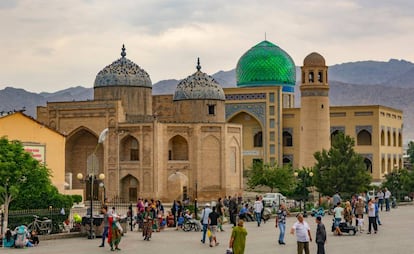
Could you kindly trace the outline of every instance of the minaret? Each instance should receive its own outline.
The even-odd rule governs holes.
[[[330,147],[330,114],[329,91],[329,86],[327,76],[328,67],[326,66],[324,58],[320,54],[313,52],[304,58],[304,63],[301,69],[302,79],[300,87],[301,95],[300,126],[300,150],[299,167],[312,167],[316,162],[313,155],[316,151],[328,150]]]

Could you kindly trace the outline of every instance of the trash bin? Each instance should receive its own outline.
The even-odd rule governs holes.
[[[103,229],[103,222],[104,216],[102,215],[93,215],[93,226],[92,230],[93,236],[92,238],[97,237],[102,237]],[[81,232],[83,233],[87,233],[89,238],[90,236],[90,216],[83,216],[82,219],[81,228]]]

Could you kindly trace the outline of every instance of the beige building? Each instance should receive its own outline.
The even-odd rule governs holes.
[[[181,200],[186,198],[204,200],[213,200],[220,196],[231,195],[242,191],[242,125],[225,123],[225,96],[222,88],[214,79],[201,71],[201,67],[198,63],[196,72],[180,82],[177,87],[174,95],[152,97],[152,85],[149,75],[137,65],[126,58],[125,48],[122,48],[121,58],[106,67],[96,75],[94,87],[94,100],[78,102],[61,102],[47,103],[47,107],[38,107],[37,115],[38,120],[67,135],[65,156],[66,160],[65,171],[67,176],[72,179],[74,189],[84,188],[87,198],[91,188],[95,199],[101,199],[103,190],[108,198],[134,202],[140,197],[161,199],[164,201]],[[103,173],[106,177],[103,181],[105,189],[99,188],[100,179],[91,187],[75,179],[80,172],[83,176],[91,174],[98,175]],[[109,130],[106,138],[100,145],[98,138],[105,128]],[[92,169],[90,163],[92,154],[96,154],[97,160]]]

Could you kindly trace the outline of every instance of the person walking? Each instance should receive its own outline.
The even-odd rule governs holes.
[[[209,219],[209,214],[213,211],[210,208],[210,204],[208,203],[206,203],[201,216],[201,222],[203,227],[202,230],[202,237],[201,241],[204,245],[205,241],[206,235],[208,227]]]
[[[211,235],[209,238],[210,246],[211,247],[220,245],[219,244],[217,241],[216,236],[218,221],[220,217],[220,215],[216,212],[216,208],[214,205],[212,208],[212,212],[209,214],[208,219],[208,229],[210,229]],[[213,242],[214,240],[214,244],[213,246]]]
[[[222,225],[224,222],[225,213],[224,212],[224,206],[222,198],[220,197],[216,205],[216,211],[219,215],[219,218],[217,228],[218,231],[224,232]]]
[[[374,201],[375,200],[371,199],[368,204],[368,217],[369,221],[368,232],[367,234],[371,234],[371,230],[373,226],[374,229],[374,233],[376,234],[377,232],[377,227],[375,211],[375,206]]]
[[[247,234],[248,234],[246,229],[244,227],[244,222],[243,220],[239,220],[237,226],[233,228],[229,244],[229,248],[232,249],[232,253],[235,254],[244,254],[245,247]]]
[[[104,215],[103,222],[104,229],[102,235],[102,240],[101,245],[98,246],[100,247],[104,247],[105,245],[105,240],[107,236],[108,238],[109,224],[109,217],[112,216],[111,212],[108,211],[108,209],[107,205],[104,205],[101,210],[102,214]]]
[[[382,189],[379,189],[379,190],[376,195],[378,198],[378,205],[381,211],[383,210],[384,197],[384,193]]]
[[[285,245],[284,236],[285,236],[286,222],[286,218],[289,213],[288,212],[286,208],[285,204],[280,204],[279,209],[277,212],[276,220],[275,223],[275,227],[278,228],[278,226],[280,231],[278,243],[281,245]]]
[[[390,211],[390,202],[391,192],[386,188],[385,187],[384,197],[386,209],[386,211]]]
[[[322,220],[322,218],[321,216],[317,216],[315,220],[316,224],[317,224],[317,228],[315,237],[315,241],[317,245],[317,254],[325,254],[325,246],[324,248],[326,241],[326,230],[324,225],[321,220]]]
[[[230,198],[229,203],[229,210],[230,222],[234,225],[232,226],[236,226],[236,223],[237,209],[238,211],[237,206],[238,208],[237,204],[236,197],[235,195],[234,197]]]
[[[113,251],[118,250],[116,251],[122,250],[119,248],[119,244],[121,240],[122,234],[121,230],[119,227],[119,223],[117,223],[117,220],[120,218],[117,216],[112,215],[112,216],[108,218],[108,220],[110,227],[108,237],[108,244],[109,242],[111,249],[109,250]]]
[[[257,195],[256,200],[254,203],[254,207],[255,217],[257,222],[257,226],[260,227],[262,216],[263,205],[262,200],[261,202],[259,195],[258,197]]]
[[[334,210],[334,221],[335,233],[338,235],[342,235],[342,233],[339,227],[340,221],[341,223],[343,212],[344,214],[344,210],[341,206],[341,203],[339,202],[338,201],[337,205]]]
[[[296,216],[297,218],[297,222],[295,222],[291,229],[290,234],[294,235],[296,231],[297,245],[297,254],[303,254],[303,251],[305,251],[305,254],[309,254],[309,244],[312,240],[309,224],[304,220],[302,213],[300,213]]]

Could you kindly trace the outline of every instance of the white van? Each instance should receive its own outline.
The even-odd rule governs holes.
[[[286,197],[284,196],[280,193],[267,193],[263,195],[263,198],[265,206],[270,207],[277,207],[281,204],[279,203],[286,203]]]

